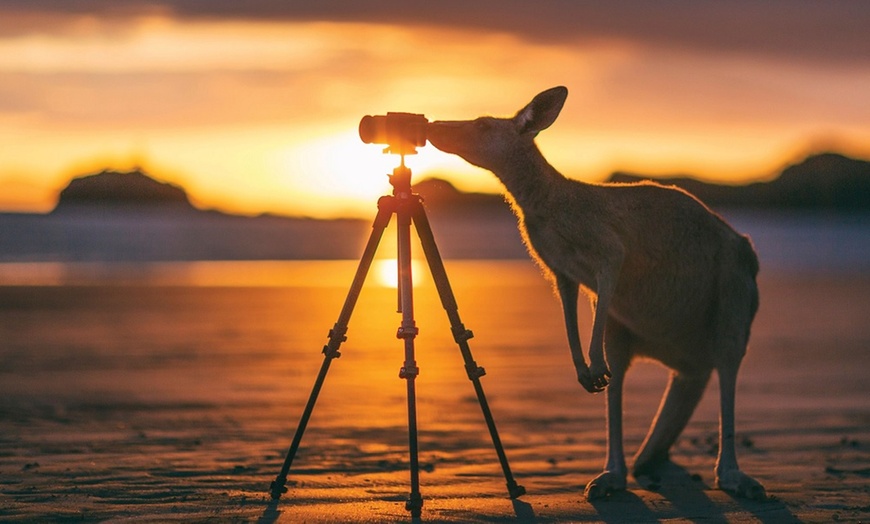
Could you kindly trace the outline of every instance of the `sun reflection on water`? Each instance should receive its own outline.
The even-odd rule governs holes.
[[[397,258],[377,260],[373,262],[372,273],[376,284],[383,287],[397,288],[399,275]],[[413,286],[417,287],[426,282],[427,269],[423,261],[418,259],[412,259],[411,264],[411,270]]]

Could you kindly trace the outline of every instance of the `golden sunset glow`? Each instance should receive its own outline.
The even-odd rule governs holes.
[[[387,177],[399,159],[359,140],[356,127],[362,115],[401,111],[425,114],[430,119],[464,119],[486,114],[510,116],[538,92],[554,85],[566,85],[571,93],[559,121],[537,139],[548,160],[569,177],[591,181],[601,180],[617,169],[652,174],[688,173],[712,180],[737,183],[770,175],[785,163],[811,151],[833,149],[859,156],[870,156],[870,111],[866,103],[870,72],[867,56],[815,56],[812,46],[796,50],[763,33],[757,49],[732,47],[726,42],[668,41],[639,25],[636,34],[619,29],[597,37],[566,31],[547,4],[536,27],[508,24],[502,27],[432,20],[400,21],[385,15],[359,18],[299,13],[289,8],[285,16],[177,15],[171,9],[133,4],[126,10],[50,12],[13,5],[0,23],[0,210],[48,212],[71,177],[108,168],[144,167],[152,176],[184,186],[197,206],[247,214],[272,213],[318,217],[369,216],[377,197],[390,191]],[[498,192],[501,188],[492,175],[427,146],[406,160],[417,180],[439,175],[466,191]],[[670,24],[664,14],[648,24]],[[854,44],[834,42],[848,52]]]

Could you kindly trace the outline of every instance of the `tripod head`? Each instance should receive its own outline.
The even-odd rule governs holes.
[[[385,115],[372,116],[368,115],[362,118],[359,125],[359,134],[362,141],[368,144],[385,144],[389,147],[384,149],[384,153],[389,153],[403,155],[416,154],[416,148],[425,146],[427,139],[427,131],[428,121],[424,115],[418,114],[394,112],[389,112]]]
[[[400,166],[394,169],[390,182],[396,193],[411,193],[410,183],[411,175],[410,169],[405,166],[404,159],[405,155],[417,154],[417,147],[425,146],[427,139],[427,131],[428,121],[424,115],[418,114],[395,112],[389,112],[385,115],[379,115],[375,116],[367,115],[362,118],[359,125],[359,134],[362,141],[368,144],[386,144],[383,154],[400,154]]]

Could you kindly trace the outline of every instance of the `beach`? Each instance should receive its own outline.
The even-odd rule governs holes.
[[[90,521],[399,522],[412,520],[404,507],[409,490],[406,382],[397,377],[403,358],[401,341],[397,340],[396,291],[372,275],[359,300],[339,359],[334,360],[289,475],[288,492],[276,503],[267,492],[279,470],[323,358],[321,350],[340,310],[355,267],[355,261],[153,265],[126,266],[109,274],[79,266],[78,273],[47,268],[38,277],[22,278],[0,288],[0,521]],[[739,500],[713,488],[719,390],[714,377],[691,422],[672,450],[673,465],[654,478],[629,479],[628,491],[591,503],[583,499],[584,484],[600,472],[605,454],[604,395],[589,395],[575,382],[557,298],[530,261],[509,261],[446,261],[462,320],[474,333],[470,350],[487,373],[481,380],[514,475],[528,494],[509,500],[497,457],[434,287],[420,267],[415,297],[418,414],[423,522],[867,522],[870,518],[870,322],[870,275],[866,271],[772,270],[760,273],[761,306],[738,383],[737,412],[738,457],[742,469],[765,485],[768,501]],[[628,373],[625,396],[625,443],[629,459],[642,441],[664,389],[668,371],[653,362],[637,362]],[[588,341],[589,311],[581,306],[582,339]]]

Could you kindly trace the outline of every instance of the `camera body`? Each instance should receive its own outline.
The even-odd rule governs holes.
[[[362,118],[359,125],[359,134],[362,141],[368,144],[384,144],[388,146],[387,152],[403,155],[416,153],[416,148],[426,145],[428,121],[424,115],[398,112],[388,112],[387,114],[374,116],[368,115]]]

